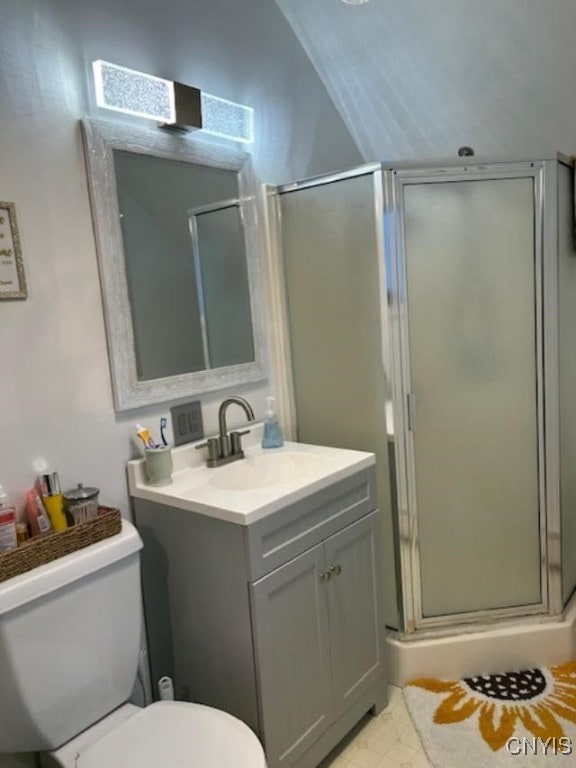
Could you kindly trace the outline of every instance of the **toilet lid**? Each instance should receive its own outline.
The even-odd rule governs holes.
[[[80,768],[188,768],[266,768],[263,750],[256,736],[244,723],[229,714],[206,706],[184,702],[162,701],[150,705],[122,723],[80,754],[76,766]]]

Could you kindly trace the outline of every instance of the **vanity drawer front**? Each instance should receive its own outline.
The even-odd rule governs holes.
[[[338,482],[255,523],[246,527],[247,551],[251,580],[257,579],[362,517],[376,508],[375,468],[372,466]]]

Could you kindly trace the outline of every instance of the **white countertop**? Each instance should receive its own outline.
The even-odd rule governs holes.
[[[203,441],[174,448],[172,452],[174,467],[172,483],[166,486],[156,487],[148,484],[143,459],[129,461],[127,467],[130,496],[143,499],[242,525],[247,525],[265,517],[284,507],[376,463],[373,453],[290,442],[286,442],[282,448],[262,449],[260,445],[262,424],[250,425],[251,433],[244,438],[245,458],[218,468],[207,468],[205,464],[205,450],[196,450],[195,446]],[[277,483],[270,487],[241,490],[224,490],[211,486],[210,481],[229,467],[239,467],[244,461],[249,470],[251,458],[281,453],[293,454],[297,453],[312,454],[322,459],[303,477]]]

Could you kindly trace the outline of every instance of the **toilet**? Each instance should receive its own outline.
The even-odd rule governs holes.
[[[0,688],[3,700],[0,722],[0,753],[29,751],[42,752],[42,765],[69,768],[123,768],[134,765],[140,768],[168,768],[185,765],[195,768],[267,768],[262,746],[250,728],[232,715],[204,705],[177,701],[158,701],[142,709],[128,702],[136,679],[142,621],[140,586],[140,550],[143,544],[133,524],[123,520],[121,533],[0,584]]]

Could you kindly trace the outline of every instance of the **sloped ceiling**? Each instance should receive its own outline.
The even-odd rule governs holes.
[[[471,145],[477,154],[498,157],[533,157],[558,150],[568,154],[576,153],[576,2],[570,0],[374,0],[362,5],[348,5],[338,0],[276,0],[312,61],[366,160],[418,159],[455,156],[461,145]]]

